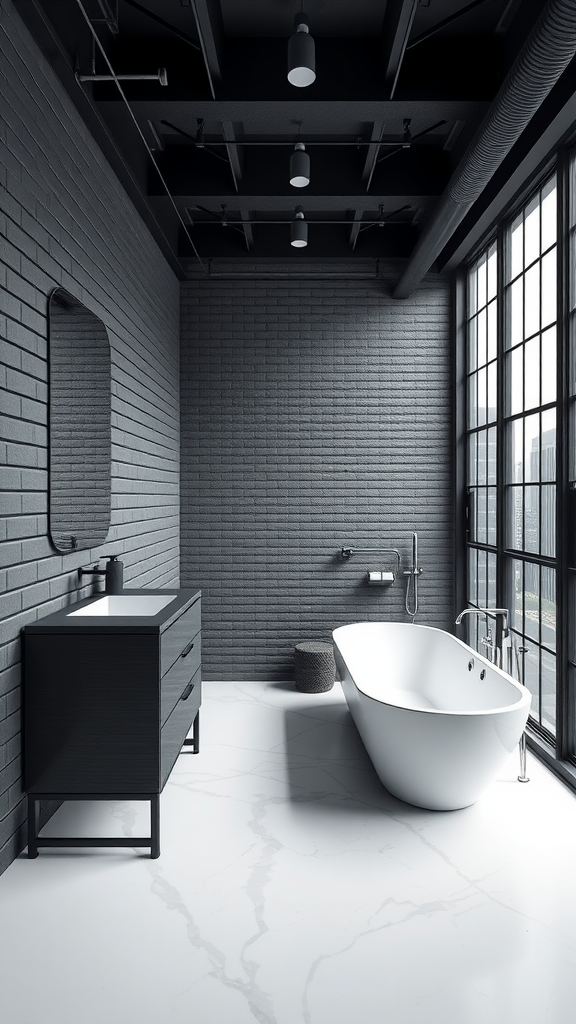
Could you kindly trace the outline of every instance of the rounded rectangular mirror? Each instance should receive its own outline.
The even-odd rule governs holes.
[[[103,542],[109,533],[111,513],[111,380],[110,345],[105,325],[98,317],[63,288],[56,288],[49,297],[49,526],[52,543],[60,553],[93,547]]]

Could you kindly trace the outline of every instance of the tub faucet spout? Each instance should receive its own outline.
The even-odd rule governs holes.
[[[504,608],[481,608],[467,607],[460,612],[455,621],[456,626],[461,623],[465,615],[476,615],[493,618],[497,621],[500,616],[502,620],[501,625],[500,644],[495,646],[490,643],[493,652],[495,657],[495,662],[499,667],[504,668],[510,674],[512,674],[512,653],[511,640],[508,623],[508,609]],[[489,627],[488,632],[482,643],[489,640],[492,641],[492,636]]]

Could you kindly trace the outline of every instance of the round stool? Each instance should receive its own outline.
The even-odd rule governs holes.
[[[335,663],[332,645],[328,643],[309,641],[297,644],[295,648],[295,686],[300,692],[313,693],[325,692],[333,687],[335,678]]]

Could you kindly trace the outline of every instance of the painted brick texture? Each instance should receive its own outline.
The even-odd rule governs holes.
[[[23,847],[25,810],[20,773],[20,627],[91,592],[88,585],[79,592],[77,570],[109,550],[122,554],[127,586],[171,586],[179,584],[179,284],[67,96],[22,23],[11,0],[2,0],[0,7],[0,338],[2,353],[0,362],[2,529],[0,545],[0,872]],[[57,555],[49,542],[47,522],[47,298],[53,288],[62,285],[105,321],[112,349],[112,525],[106,545],[72,555]]]
[[[447,282],[430,275],[412,298],[399,302],[389,298],[390,285],[401,269],[387,264],[380,279],[317,279],[323,268],[310,265],[300,280],[267,279],[255,269],[254,278],[203,279],[191,268],[189,281],[182,283],[181,366],[182,448],[181,487],[181,573],[183,585],[203,586],[203,676],[208,679],[292,679],[294,644],[305,639],[329,640],[332,628],[350,621],[380,619],[407,620],[403,577],[391,589],[368,588],[363,581],[367,570],[392,567],[393,561],[381,555],[356,555],[346,563],[337,556],[342,546],[399,548],[404,570],[411,562],[411,531],[418,531],[421,565],[419,622],[447,628],[453,616],[453,529],[449,291]],[[294,274],[294,260],[284,268]]]

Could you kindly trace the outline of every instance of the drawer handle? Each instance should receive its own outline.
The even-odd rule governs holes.
[[[181,654],[181,658],[185,658],[190,653],[194,646],[194,641],[191,641],[182,652]]]
[[[187,700],[190,695],[191,694],[194,687],[194,683],[189,683],[186,687],[182,694],[180,699],[184,701],[185,700]]]

